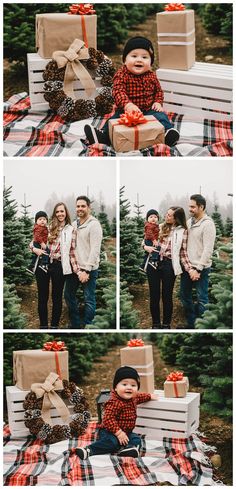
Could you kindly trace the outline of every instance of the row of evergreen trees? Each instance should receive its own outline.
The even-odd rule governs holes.
[[[184,334],[179,333],[159,335],[150,334],[152,341],[156,342],[164,362],[178,370],[183,370],[188,377],[192,386],[202,387],[201,404],[201,408],[209,414],[214,415],[228,419],[232,418],[232,352],[233,348],[232,343],[232,334],[228,333],[221,334],[217,333],[212,334],[208,333]]]
[[[205,329],[232,328],[233,282],[232,268],[233,266],[233,247],[232,243],[233,227],[232,219],[228,217],[224,223],[217,205],[215,205],[214,211],[211,216],[215,223],[216,227],[216,240],[212,271],[210,275],[210,286],[209,290],[210,304],[208,309],[202,318],[197,320],[195,327]],[[122,283],[128,288],[134,284],[141,284],[145,282],[145,276],[139,272],[139,267],[142,260],[143,252],[141,245],[143,237],[144,219],[142,215],[142,209],[143,205],[135,204],[135,217],[131,217],[131,205],[129,201],[125,196],[125,185],[120,189],[120,271]]]

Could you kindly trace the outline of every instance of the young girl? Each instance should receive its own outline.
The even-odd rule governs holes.
[[[50,280],[52,284],[52,309],[51,328],[57,328],[59,325],[62,308],[62,298],[65,280],[65,276],[72,273],[69,256],[71,244],[73,227],[72,227],[69,213],[65,204],[60,201],[54,208],[49,229],[49,234],[48,239],[50,256],[48,270],[47,274],[38,267],[35,274],[37,283],[38,295],[38,311],[40,322],[40,328],[48,328],[48,308],[49,290]],[[46,252],[42,249],[35,248],[32,242],[31,247],[32,252],[39,256],[43,256]]]

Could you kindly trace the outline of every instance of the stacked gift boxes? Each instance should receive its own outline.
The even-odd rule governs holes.
[[[36,349],[38,350],[29,350],[13,351],[13,374],[15,385],[6,387],[8,415],[9,428],[13,437],[18,437],[29,435],[29,430],[25,427],[24,418],[25,411],[23,407],[23,403],[26,395],[31,390],[31,385],[37,383],[42,384],[51,372],[55,372],[62,379],[69,380],[68,363],[68,351],[51,351]],[[50,411],[51,414],[52,424],[62,424],[62,421],[55,408],[52,407]],[[68,405],[69,410],[72,411],[73,407]]]
[[[121,362],[121,366],[130,366],[136,369],[140,377],[140,392],[153,393],[154,391],[154,373],[153,354],[152,345],[144,345],[142,346],[128,346],[124,348],[120,349]]]
[[[158,44],[159,66],[161,68],[184,70],[189,70],[195,62],[195,31],[194,10],[183,10],[179,11],[166,11],[157,14],[157,30]]]

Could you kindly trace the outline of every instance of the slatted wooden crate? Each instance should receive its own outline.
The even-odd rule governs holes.
[[[49,108],[49,104],[45,101],[44,96],[44,92],[43,87],[44,83],[43,76],[43,71],[45,70],[46,66],[50,60],[42,58],[36,53],[28,53],[27,56],[28,70],[29,92],[31,107],[34,111],[47,111]],[[88,99],[86,93],[79,80],[74,82],[74,90],[76,99]],[[94,80],[96,86],[96,90],[92,98],[98,95],[97,89],[102,87],[100,82],[101,78],[97,77],[96,79],[90,72],[91,75]]]
[[[232,120],[233,80],[233,67],[230,65],[226,65],[196,62],[190,70],[186,71],[166,69],[159,69],[156,71],[157,75],[165,94],[165,98],[164,109],[169,112],[174,112],[178,114],[187,114],[191,120],[197,119],[226,120]]]
[[[29,430],[25,427],[24,420],[24,415],[23,402],[26,396],[29,391],[22,390],[14,386],[7,386],[6,389],[7,404],[8,414],[8,422],[12,437],[22,437],[27,436],[30,434]],[[53,407],[51,410],[51,417],[53,425],[58,424],[64,424],[61,418],[58,414],[56,408]],[[72,415],[73,409],[73,405],[67,405],[67,406]]]
[[[200,394],[189,392],[185,398],[168,398],[164,397],[164,391],[160,390],[156,390],[155,393],[159,396],[159,400],[155,401],[154,400],[138,405],[137,416],[135,432],[146,435],[149,439],[161,440],[165,437],[186,438],[196,431],[199,425],[200,398]]]

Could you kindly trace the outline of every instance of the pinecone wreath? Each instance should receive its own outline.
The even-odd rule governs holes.
[[[53,60],[48,63],[44,72],[43,71],[44,87],[44,98],[49,103],[49,107],[65,120],[69,122],[86,119],[92,117],[101,116],[112,111],[114,101],[111,94],[111,91],[115,69],[111,60],[105,56],[103,52],[89,47],[89,59],[83,62],[86,68],[96,77],[101,77],[101,84],[104,88],[103,93],[102,91],[93,99],[83,100],[85,99],[73,99],[67,95],[63,90],[63,82],[65,74],[65,68],[58,68],[56,61]]]
[[[50,444],[81,435],[84,433],[88,425],[90,418],[90,413],[88,410],[89,406],[82,389],[78,388],[74,382],[70,382],[66,380],[62,380],[64,389],[60,392],[63,399],[68,399],[74,407],[74,413],[71,417],[71,420],[68,425],[50,425],[43,420],[41,413],[43,402],[43,398],[37,399],[36,394],[31,391],[27,394],[23,403],[23,407],[25,411],[24,417],[25,419],[25,425],[29,430],[31,434],[35,436],[46,444]]]

